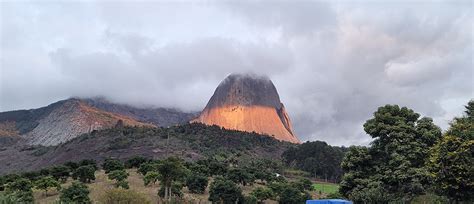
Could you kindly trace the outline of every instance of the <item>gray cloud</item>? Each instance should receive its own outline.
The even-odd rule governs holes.
[[[324,140],[336,145],[368,144],[371,138],[363,133],[362,125],[380,105],[397,104],[410,107],[423,115],[433,117],[437,124],[445,128],[452,117],[462,113],[462,105],[474,97],[473,54],[471,2],[399,3],[390,2],[382,3],[336,3],[309,1],[288,2],[284,1],[204,2],[189,3],[145,2],[139,3],[117,2],[49,3],[25,3],[1,2],[0,111],[43,106],[60,99],[75,96],[85,97],[103,95],[117,102],[143,106],[176,107],[185,110],[201,110],[221,80],[233,72],[251,72],[268,75],[274,82],[293,121],[297,135],[303,140]]]

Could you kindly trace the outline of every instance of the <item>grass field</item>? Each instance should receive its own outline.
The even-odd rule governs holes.
[[[327,183],[316,183],[314,184],[313,185],[313,189],[317,192],[321,191],[321,193],[326,194],[328,194],[333,193],[338,191],[339,187],[337,184]]]

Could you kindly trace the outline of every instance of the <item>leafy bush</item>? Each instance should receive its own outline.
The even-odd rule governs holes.
[[[273,193],[271,189],[264,187],[257,187],[249,194],[253,196],[258,200],[258,202],[262,203],[264,200],[269,199],[273,197]]]
[[[117,189],[119,188],[115,189],[111,189],[106,191],[104,195],[100,198],[101,203],[108,204],[118,204],[122,203],[131,204],[147,204],[151,203],[146,197],[144,194],[135,191],[123,189]]]
[[[24,178],[20,178],[16,180],[8,183],[7,182],[5,189],[5,194],[10,200],[14,200],[19,202],[17,203],[32,203],[34,199],[33,196],[32,188],[32,184],[30,180]]]
[[[112,171],[117,170],[121,170],[125,169],[125,168],[124,164],[120,161],[115,159],[106,159],[102,165],[102,167],[104,170],[106,174]]]
[[[92,165],[88,165],[86,166],[81,166],[75,170],[73,174],[72,173],[72,178],[76,180],[77,179],[82,182],[89,183],[92,181],[90,180],[95,180],[95,169]]]
[[[91,201],[89,197],[90,192],[88,188],[84,183],[78,182],[73,182],[72,185],[62,190],[60,196],[60,202],[63,203],[77,203],[86,204],[91,203]]]
[[[157,180],[158,180],[160,175],[158,174],[160,173],[153,171],[151,171],[147,173],[146,174],[143,179],[144,181],[144,185],[146,186],[150,184],[151,183],[155,184]]]
[[[47,193],[49,188],[55,188],[59,191],[61,187],[60,183],[51,176],[47,176],[41,178],[35,182],[35,187],[39,189],[41,189],[45,191],[45,195],[47,196],[48,195]]]
[[[222,178],[216,178],[216,179],[210,186],[210,191],[209,200],[216,203],[222,202],[225,203],[234,203],[237,201],[241,201],[243,200],[242,191],[235,183],[229,180],[226,180]]]
[[[189,176],[188,177],[186,181],[186,185],[191,193],[196,193],[200,194],[204,193],[206,188],[208,184],[208,178],[205,176],[197,174],[193,174]]]
[[[148,161],[149,160],[145,158],[140,156],[136,156],[134,157],[133,157],[129,159],[125,162],[125,167],[128,168],[139,168],[141,164],[142,164]]]

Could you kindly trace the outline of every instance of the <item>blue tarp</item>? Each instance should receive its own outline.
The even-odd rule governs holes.
[[[306,204],[352,204],[352,202],[350,201],[339,199],[324,199],[320,200],[308,200],[307,199]]]

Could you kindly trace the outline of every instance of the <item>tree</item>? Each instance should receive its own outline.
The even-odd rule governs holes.
[[[71,171],[73,171],[79,167],[79,163],[74,162],[70,161],[69,161],[65,163],[64,162],[64,166],[68,167]]]
[[[145,158],[140,156],[136,156],[134,157],[133,157],[129,159],[125,162],[125,167],[128,168],[139,168],[141,164],[145,163],[149,160]]]
[[[250,194],[256,198],[258,198],[257,199],[259,203],[263,203],[263,201],[269,199],[273,197],[273,193],[271,189],[264,187],[258,187],[254,189]]]
[[[50,175],[54,177],[56,180],[60,180],[62,183],[66,182],[66,181],[70,175],[71,171],[72,170],[68,167],[64,165],[56,165],[58,166],[53,166],[50,170]]]
[[[55,188],[59,191],[61,187],[60,183],[55,179],[51,176],[45,176],[47,177],[43,177],[36,181],[35,184],[36,188],[41,189],[45,191],[45,195],[47,196],[48,190],[50,188]]]
[[[150,162],[143,163],[139,166],[138,171],[140,174],[145,175],[149,172],[152,171],[157,171],[158,165],[161,163],[158,161],[148,161]]]
[[[157,168],[158,172],[160,175],[160,180],[162,185],[163,185],[165,193],[164,196],[165,200],[169,199],[171,196],[171,186],[174,180],[175,181],[185,178],[187,171],[187,170],[184,166],[182,161],[177,158],[171,157],[164,160],[159,164]]]
[[[91,166],[95,169],[93,170],[96,171],[98,170],[97,162],[95,160],[89,159],[83,159],[85,160],[81,160],[79,163],[79,166]]]
[[[129,188],[128,183],[126,180],[128,178],[129,174],[123,169],[121,170],[115,170],[110,172],[109,171],[108,178],[112,180],[116,180],[116,182],[115,186],[118,188],[119,187],[123,187],[121,188],[127,189]]]
[[[89,197],[89,193],[90,193],[88,188],[84,183],[78,182],[73,182],[72,185],[62,190],[60,196],[60,202],[63,203],[85,203],[83,204],[91,203],[91,201]]]
[[[95,180],[95,169],[92,165],[88,165],[86,166],[81,166],[74,171],[73,176],[72,174],[73,179],[77,179],[82,182],[86,183],[90,183],[92,181],[90,180]]]
[[[146,186],[150,184],[151,183],[155,184],[156,182],[160,177],[159,173],[154,171],[150,171],[147,173],[146,174],[143,179],[144,181],[144,185]]]
[[[328,145],[326,142],[320,141],[314,141],[312,142],[306,142],[300,145],[293,147],[288,148],[282,155],[284,161],[287,166],[300,169],[311,173],[311,175],[320,178],[334,180],[334,181],[339,180],[342,174],[342,171],[340,167],[340,164],[344,156],[345,148],[337,147]]]
[[[180,197],[184,196],[183,195],[182,191],[183,185],[181,183],[177,182],[173,182],[171,186],[171,187],[168,188],[169,190],[168,198],[171,199],[171,196]],[[159,190],[158,195],[159,196],[163,198],[165,198],[165,193],[166,189],[165,186],[161,186]]]
[[[361,147],[351,147],[346,155],[341,164],[344,174],[340,187],[341,194],[355,201],[362,202],[386,202],[392,200],[397,200],[408,201],[417,195],[423,194],[430,185],[430,181],[424,165],[428,158],[429,150],[441,136],[441,132],[440,128],[433,124],[432,118],[423,118],[419,119],[420,115],[412,110],[405,107],[400,108],[398,105],[387,105],[379,108],[374,114],[374,117],[368,120],[364,125],[364,129],[374,140],[369,148]]]
[[[208,184],[208,177],[198,174],[193,174],[189,176],[188,177],[186,181],[186,185],[191,193],[197,193],[201,194],[204,193],[206,188]]]
[[[34,197],[33,199],[32,185],[31,181],[27,179],[23,178],[20,178],[6,184],[5,189],[5,194],[13,199],[19,203],[33,203]]]
[[[107,174],[112,171],[117,170],[121,170],[125,169],[125,168],[124,164],[120,161],[115,159],[106,159],[102,165],[102,167],[104,170],[106,174]]]
[[[434,182],[433,183],[437,194],[445,196],[454,201],[474,201],[474,196],[472,192],[474,192],[474,107],[474,101],[470,101],[466,107],[465,116],[453,120],[449,129],[439,142],[431,149],[428,165],[428,170]]]
[[[210,192],[209,201],[211,201],[214,203],[234,203],[243,200],[242,191],[235,183],[229,180],[227,180],[217,177],[215,181],[211,183],[210,188]]]
[[[255,179],[254,175],[249,172],[245,169],[239,168],[235,168],[229,170],[226,176],[228,179],[236,183],[239,183],[245,186],[248,184],[252,184],[255,180]]]
[[[280,195],[279,203],[284,204],[304,203],[307,201],[305,200],[309,200],[312,198],[311,197],[308,193],[304,191],[300,191],[300,190],[290,185],[286,185]]]
[[[295,186],[299,188],[299,189],[303,191],[306,190],[312,190],[313,188],[313,184],[309,179],[305,178],[302,178],[298,180],[295,184]]]

